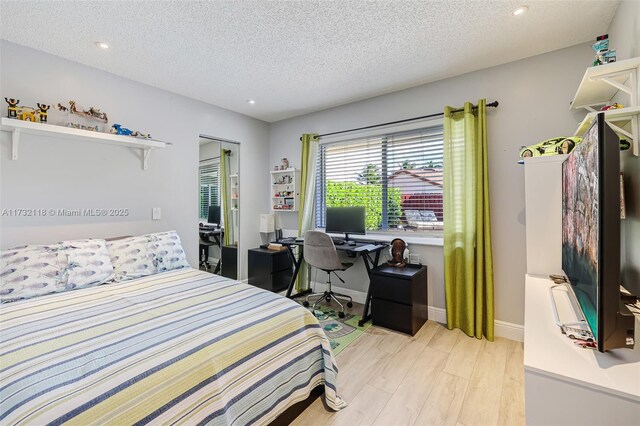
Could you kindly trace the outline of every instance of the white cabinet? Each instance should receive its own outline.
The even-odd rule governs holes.
[[[270,171],[271,187],[271,195],[272,211],[289,211],[291,212],[299,210],[300,172],[296,169],[291,168],[286,170]]]
[[[561,187],[562,171],[562,163],[568,155],[556,155],[552,156],[525,158],[525,202],[526,224],[526,246],[527,274],[545,276],[562,273],[561,257],[562,207],[562,191]]]
[[[559,425],[637,425],[640,418],[640,344],[634,350],[618,349],[603,353],[578,347],[572,340],[561,334],[554,321],[548,287],[553,285],[552,280],[527,275],[525,279],[525,333],[524,354],[526,421],[527,426],[542,425],[546,426]],[[640,321],[636,320],[636,341],[640,341]]]

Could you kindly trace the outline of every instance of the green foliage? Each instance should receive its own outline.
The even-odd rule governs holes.
[[[335,207],[364,206],[366,213],[366,230],[379,230],[382,226],[382,185],[378,184],[371,184],[363,185],[357,182],[329,181],[326,182],[326,207]],[[398,226],[401,209],[401,191],[397,188],[388,187],[388,194],[389,227]]]
[[[408,160],[405,160],[399,165],[401,169],[406,170],[415,169],[416,167],[416,165]]]
[[[361,184],[369,185],[370,184],[380,184],[382,178],[378,169],[378,166],[372,163],[368,163],[363,169],[362,172],[357,174],[356,180]]]

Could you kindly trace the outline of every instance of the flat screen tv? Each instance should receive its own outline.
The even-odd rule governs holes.
[[[617,348],[633,347],[634,317],[621,300],[620,288],[621,280],[620,217],[620,163],[619,140],[616,134],[605,122],[604,114],[600,113],[580,144],[571,153],[562,165],[562,268],[594,337],[599,352]]]

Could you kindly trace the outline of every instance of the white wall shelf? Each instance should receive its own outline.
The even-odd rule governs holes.
[[[231,210],[235,212],[239,207],[239,176],[237,173],[229,175],[231,188]]]
[[[299,210],[299,198],[300,176],[300,171],[293,168],[283,170],[275,170],[270,172],[271,194],[272,202],[271,211],[275,211],[294,212]]]
[[[640,106],[634,107],[627,107],[619,109],[613,109],[605,111],[605,119],[614,130],[619,134],[629,139],[635,140],[634,135],[623,127],[628,126],[640,113]],[[597,111],[588,113],[578,127],[573,136],[578,136],[582,137],[591,126],[598,113]]]
[[[169,143],[148,139],[143,139],[120,135],[70,128],[54,125],[41,123],[37,123],[2,117],[0,120],[0,130],[12,133],[12,160],[18,160],[18,156],[20,139],[20,134],[28,134],[42,136],[55,137],[74,140],[82,140],[86,142],[92,142],[138,149],[142,151],[143,169],[147,170],[150,154],[153,149],[165,148]]]
[[[628,101],[623,109],[617,110],[610,110],[604,113],[608,123],[621,135],[629,139],[632,145],[633,155],[640,155],[639,145],[640,131],[640,116],[637,109],[640,105],[640,88],[637,80],[640,74],[640,56],[618,62],[587,68],[570,106],[571,110],[586,109],[589,113],[578,129],[575,134],[581,136],[588,128],[594,115],[598,112],[597,108],[610,103],[621,94],[626,94]],[[628,130],[621,128],[626,125]]]

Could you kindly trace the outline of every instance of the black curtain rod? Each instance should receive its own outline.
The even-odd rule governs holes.
[[[444,112],[440,112],[442,113],[437,113],[428,115],[410,118],[396,121],[372,125],[363,127],[340,131],[323,134],[316,136],[319,138],[345,133],[356,131],[363,130],[397,124],[418,120],[437,117],[444,116]],[[486,104],[487,107],[499,107],[499,101],[495,101],[490,103]],[[460,108],[452,111],[453,113],[458,112],[464,111],[464,108]],[[477,105],[473,105],[473,109],[477,109]]]

